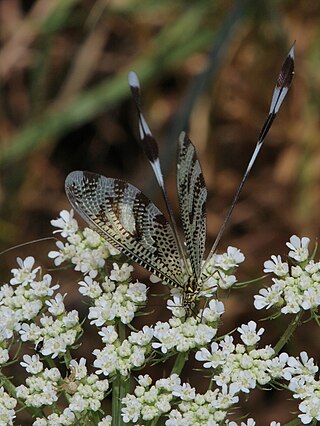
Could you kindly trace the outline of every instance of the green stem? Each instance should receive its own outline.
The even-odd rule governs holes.
[[[157,426],[158,424],[159,417],[156,417],[156,418],[148,422],[147,421],[147,426]]]
[[[172,369],[171,374],[176,374],[180,375],[181,372],[185,364],[188,359],[188,353],[186,352],[181,352],[177,357],[174,365]]]
[[[112,383],[112,426],[120,426],[124,424],[122,420],[121,411],[121,402],[123,397],[129,392],[130,388],[130,378],[122,376],[121,374],[117,372],[115,380]],[[120,322],[118,324],[118,334],[120,342],[124,341],[126,337],[126,326]]]
[[[174,365],[172,369],[171,374],[176,374],[180,375],[181,372],[185,364],[185,363],[188,359],[188,353],[186,352],[180,352],[177,357]],[[157,426],[160,416],[157,416],[157,417],[147,423],[148,425],[149,426]]]
[[[126,329],[125,325],[120,322],[118,324],[118,334],[120,342],[123,342],[125,340],[126,336]]]
[[[16,393],[16,389],[15,385],[4,375],[2,374],[0,375],[0,379],[1,387],[2,385],[5,389],[12,397],[17,398]]]
[[[56,365],[53,359],[51,358],[49,357],[51,356],[47,356],[46,359],[47,362],[49,367],[52,368],[54,368]]]
[[[69,369],[70,362],[72,359],[72,357],[70,352],[68,349],[64,355],[64,361],[67,369],[68,367]]]
[[[299,312],[294,318],[289,325],[274,348],[276,354],[278,354],[280,351],[285,345],[289,340],[299,324],[302,316],[302,312]]]
[[[124,425],[121,414],[121,401],[124,396],[129,392],[129,386],[130,382],[129,378],[125,378],[118,372],[115,379],[112,383],[112,426],[119,426]]]
[[[99,413],[97,412],[92,412],[91,414],[90,412],[90,417],[89,419],[91,423],[90,424],[98,425],[97,424],[99,423],[100,419]]]

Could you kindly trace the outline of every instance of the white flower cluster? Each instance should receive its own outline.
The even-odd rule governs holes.
[[[81,413],[94,412],[98,411],[109,387],[109,383],[107,379],[103,380],[99,380],[98,376],[94,374],[87,375],[86,360],[82,357],[79,362],[71,360],[69,366],[71,370],[71,375],[63,380],[57,368],[47,369],[43,369],[43,365],[38,355],[24,355],[21,365],[33,376],[26,378],[26,385],[21,385],[16,388],[17,397],[24,401],[25,405],[29,407],[34,407],[51,406],[58,401],[60,392],[64,391],[68,396],[68,405],[61,414],[55,413],[50,414],[47,418],[39,417],[34,421],[33,426],[73,425],[77,419],[81,419]]]
[[[32,375],[26,379],[26,385],[21,385],[16,388],[16,393],[17,397],[24,401],[25,405],[29,407],[33,407],[50,406],[58,400],[58,391],[59,387],[58,384],[61,380],[61,376],[58,368],[53,368],[49,369],[47,368],[43,369],[43,365],[40,361],[38,355],[33,355],[31,358],[28,354],[23,356],[24,361],[20,364],[28,370]]]
[[[71,426],[75,424],[76,419],[75,415],[69,408],[65,408],[62,413],[63,414],[53,413],[48,415],[47,418],[39,417],[37,417],[35,421],[32,424],[32,426]]]
[[[199,312],[197,318],[189,317],[182,321],[179,317],[173,317],[167,322],[156,322],[154,329],[154,337],[158,340],[152,344],[153,348],[160,349],[162,353],[166,353],[171,350],[174,349],[179,352],[184,352],[208,343],[213,339],[217,331],[217,323],[224,311],[224,306],[222,302],[215,300],[211,300],[207,308]],[[180,308],[173,308],[173,313]]]
[[[218,426],[225,418],[230,407],[238,402],[238,397],[234,395],[234,388],[225,386],[220,390],[213,391],[209,390],[204,394],[199,394],[187,383],[181,384],[181,380],[177,374],[172,374],[169,378],[156,381],[151,387],[152,381],[149,375],[141,376],[138,377],[138,385],[135,389],[133,395],[129,394],[122,399],[122,416],[125,423],[133,422],[134,423],[156,419],[162,415],[166,415],[167,419],[165,423],[166,426],[190,426],[195,425],[204,426],[209,424]]]
[[[119,254],[95,232],[87,228],[81,233],[72,212],[62,211],[59,219],[51,222],[67,241],[57,243],[59,251],[49,252],[57,266],[67,260],[85,276],[79,284],[80,293],[90,299],[88,318],[91,324],[97,327],[103,344],[101,348],[93,350],[95,374],[88,374],[84,357],[78,362],[70,359],[69,349],[75,345],[81,333],[77,311],[66,312],[63,295],[55,292],[60,286],[51,284],[52,278],[49,274],[42,275],[33,258],[18,259],[18,268],[12,269],[13,278],[0,288],[0,366],[9,362],[9,347],[11,340],[18,336],[22,342],[31,341],[44,358],[40,361],[39,355],[24,355],[21,364],[30,375],[23,384],[16,388],[16,398],[37,414],[33,426],[73,425],[85,419],[99,426],[112,426],[112,417],[102,412],[101,405],[115,376],[121,381],[127,380],[133,370],[141,369],[153,359],[162,360],[179,353],[174,371],[178,371],[185,361],[184,355],[195,349],[195,360],[202,362],[203,367],[211,379],[209,390],[201,395],[187,383],[182,383],[177,373],[153,383],[149,375],[138,376],[138,384],[133,393],[122,398],[121,416],[125,423],[144,424],[149,421],[155,424],[163,419],[165,426],[217,425],[237,426],[236,422],[227,418],[239,401],[239,393],[249,394],[251,390],[275,380],[281,386],[286,381],[295,399],[299,400],[300,420],[304,425],[320,420],[320,382],[315,376],[319,371],[313,360],[303,351],[298,359],[283,353],[276,357],[272,346],[257,347],[265,330],[252,321],[237,328],[242,343],[236,343],[230,334],[215,342],[224,308],[223,302],[212,298],[195,315],[187,315],[183,297],[176,289],[172,289],[172,299],[166,303],[173,316],[166,322],[159,321],[153,326],[144,326],[139,332],[130,325],[137,312],[147,302],[147,288],[145,284],[131,281],[133,267],[125,263],[121,265],[115,263],[106,277],[105,261]],[[256,309],[278,305],[283,313],[294,313],[308,309],[315,310],[320,304],[320,262],[316,263],[308,251],[309,239],[292,236],[288,244],[291,263],[283,262],[280,256],[273,256],[264,265],[264,271],[275,275],[272,286],[254,297]],[[204,285],[196,296],[209,298],[220,288],[227,289],[237,282],[233,272],[245,258],[237,248],[229,247],[226,253],[212,256],[203,277]],[[8,390],[4,381],[4,388],[0,388],[0,423],[11,425],[15,416],[16,400],[7,394]],[[54,357],[58,361],[62,355],[67,364],[71,374],[63,379],[57,367],[52,369]],[[252,417],[241,421],[240,426],[252,426],[256,424]],[[42,418],[39,408],[51,408]],[[274,420],[269,426],[281,426]],[[114,413],[113,423],[121,413]],[[50,368],[45,368],[48,359]]]
[[[44,315],[39,319],[40,326],[33,323],[22,323],[21,327],[19,331],[21,340],[24,342],[29,341],[34,342],[39,351],[45,356],[49,355],[54,358],[65,353],[76,341],[78,336],[81,331],[81,327],[79,321],[78,312],[75,310],[68,312],[66,310],[63,301],[63,297],[59,292],[54,299],[45,301],[48,308],[48,312],[52,314],[52,316]]]
[[[293,393],[293,397],[302,401],[299,405],[299,409],[302,414],[298,416],[303,424],[310,424],[316,420],[320,421],[320,381],[315,378],[316,373],[318,373],[319,369],[314,363],[313,358],[308,358],[307,352],[301,352],[300,357],[293,357],[282,353],[283,361],[286,361],[286,367],[283,368],[282,377],[289,382],[288,386],[289,390]]]
[[[10,280],[10,284],[5,284],[1,286],[0,291],[0,361],[1,366],[9,360],[9,354],[6,347],[8,340],[12,338],[16,332],[21,332],[21,330],[36,318],[55,291],[59,286],[51,286],[52,277],[48,274],[41,276],[41,272],[39,267],[34,268],[35,259],[31,256],[23,260],[18,257],[17,261],[19,268],[12,269],[13,278]]]
[[[224,310],[223,303],[212,299],[208,307],[201,311],[198,318],[190,317],[183,321],[178,318],[174,317],[167,322],[157,322],[154,327],[144,326],[142,330],[138,332],[132,332],[127,339],[120,342],[114,326],[103,327],[99,333],[106,346],[102,349],[97,349],[92,353],[97,357],[93,365],[98,369],[97,374],[103,374],[107,376],[119,370],[121,375],[126,376],[134,368],[140,367],[144,364],[146,355],[151,351],[151,346],[155,349],[160,349],[165,355],[168,351],[173,350],[180,352],[184,352],[211,342],[216,334],[217,330],[214,326],[218,321]]]
[[[75,269],[84,273],[89,273],[93,277],[97,275],[97,271],[105,265],[105,260],[112,256],[118,255],[119,251],[113,247],[95,232],[89,228],[85,228],[83,232],[80,231],[77,222],[74,218],[73,210],[69,211],[64,210],[60,212],[60,218],[51,221],[52,226],[59,228],[55,232],[60,233],[63,238],[66,238],[67,242],[57,241],[56,245],[59,251],[51,251],[48,256],[53,259],[56,266],[60,265],[66,261],[70,261],[75,265]]]
[[[128,376],[133,368],[141,367],[145,362],[146,354],[151,351],[151,341],[153,337],[153,329],[145,325],[142,330],[138,332],[132,332],[127,339],[120,341],[114,326],[103,327],[100,334],[105,345],[103,349],[96,349],[92,352],[96,357],[93,366],[98,369],[95,373],[108,376],[118,371],[123,376]]]
[[[290,265],[286,262],[282,261],[281,256],[271,256],[271,260],[264,262],[264,272],[276,274],[276,278],[272,278],[273,285],[267,288],[264,288],[259,291],[259,295],[255,295],[254,307],[259,310],[264,308],[268,309],[273,306],[281,308],[281,313],[285,314],[296,313],[302,310],[314,310],[318,308],[320,304],[320,262],[316,262],[312,259],[309,259],[309,254],[308,247],[310,240],[305,237],[301,239],[294,235],[287,244],[290,250],[288,256],[295,263]]]
[[[86,360],[82,357],[79,362],[79,363],[74,360],[70,361],[71,374],[69,378],[65,379],[65,390],[71,394],[72,394],[69,400],[69,409],[78,415],[82,412],[93,411],[95,412],[99,410],[101,406],[101,402],[105,397],[106,392],[109,388],[109,384],[108,379],[100,380],[96,374],[87,375]]]
[[[6,425],[9,426],[13,425],[13,421],[15,417],[16,417],[14,408],[15,408],[17,404],[16,400],[6,393],[3,387],[0,387],[0,424]]]
[[[274,351],[269,345],[262,349],[255,349],[255,345],[259,341],[264,329],[256,330],[256,323],[251,320],[247,326],[245,324],[238,328],[240,337],[244,344],[233,344],[233,336],[226,336],[219,344],[214,341],[211,345],[211,352],[206,347],[202,348],[196,353],[195,358],[199,361],[204,362],[203,367],[214,369],[212,380],[219,386],[232,386],[233,391],[248,393],[258,385],[266,385],[272,378],[280,377],[281,373],[270,374],[270,365],[268,362],[274,355]]]
[[[69,212],[64,210],[60,214],[60,219],[50,221],[54,227],[58,227],[62,237],[67,238],[67,243],[57,242],[59,251],[53,251],[49,253],[49,257],[53,258],[56,266],[67,260],[75,264],[75,270],[79,270],[85,275],[84,280],[79,282],[81,294],[92,299],[93,305],[89,309],[89,313],[88,317],[91,321],[91,323],[99,327],[111,322],[118,318],[125,324],[130,323],[133,319],[136,312],[145,304],[147,297],[147,288],[145,284],[138,282],[134,283],[130,282],[131,274],[133,270],[132,266],[125,263],[120,266],[113,262],[113,268],[108,276],[101,283],[96,279],[99,271],[104,276],[103,268],[106,260],[112,256],[118,255],[119,251],[115,249],[102,238],[94,231],[89,228],[85,228],[83,232],[79,231],[78,224],[73,215],[73,211]]]
[[[133,320],[135,314],[145,303],[147,299],[147,288],[145,284],[139,282],[133,283],[129,282],[130,275],[133,270],[132,266],[125,263],[119,267],[115,262],[109,278],[108,276],[101,284],[89,276],[85,277],[84,281],[80,281],[80,293],[91,298],[94,305],[89,308],[89,313],[88,317],[92,323],[99,327],[119,317],[122,323],[127,324]]]
[[[206,296],[206,294],[210,288],[215,288],[228,289],[232,287],[237,281],[236,277],[234,274],[234,272],[240,263],[244,262],[245,258],[242,252],[238,249],[234,247],[229,246],[226,253],[220,254],[213,254],[208,263],[204,272],[204,277],[209,277],[207,281],[203,285],[203,295]]]

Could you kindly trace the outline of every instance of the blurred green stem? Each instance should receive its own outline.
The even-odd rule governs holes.
[[[287,328],[274,348],[276,354],[278,354],[290,339],[293,334],[298,326],[299,326],[302,315],[301,311],[299,313],[295,315],[295,316]]]
[[[0,159],[0,166],[15,160],[21,159],[34,149],[46,143],[75,127],[91,119],[109,106],[117,103],[129,93],[127,82],[127,74],[129,70],[126,69],[109,79],[92,88],[82,92],[68,101],[57,101],[36,118],[29,122],[17,133],[8,140],[3,141]],[[142,82],[155,77],[165,69],[178,63],[189,56],[208,47],[212,42],[215,32],[210,29],[201,29],[201,23],[208,13],[211,2],[203,3],[200,8],[195,5],[188,7],[184,13],[169,26],[163,29],[156,39],[143,51],[143,56],[134,62],[130,64],[130,68],[136,71]]]

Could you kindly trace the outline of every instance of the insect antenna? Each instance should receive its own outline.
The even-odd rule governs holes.
[[[139,80],[135,72],[131,71],[128,75],[128,80],[138,115],[140,139],[143,150],[151,165],[158,183],[161,189],[168,213],[170,222],[178,249],[180,257],[182,260],[185,270],[190,272],[190,268],[186,256],[185,251],[180,238],[179,237],[177,225],[174,216],[172,208],[170,204],[165,186],[159,158],[159,154],[158,145],[143,115],[141,108],[141,92]]]
[[[262,128],[255,148],[239,186],[217,236],[203,267],[204,269],[215,251],[218,245],[238,199],[243,188],[245,182],[251,170],[260,150],[276,116],[285,97],[288,91],[292,81],[294,73],[294,44],[293,44],[282,66],[273,94],[268,116]]]
[[[53,240],[58,241],[58,239],[54,237],[46,237],[38,239],[37,239],[22,243],[9,248],[4,250],[0,252],[0,256],[1,255],[19,248],[36,243],[42,242],[44,241]]]

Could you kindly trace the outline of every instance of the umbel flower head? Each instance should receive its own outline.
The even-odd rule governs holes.
[[[310,256],[308,248],[310,241],[307,237],[300,238],[295,235],[293,235],[287,245],[290,250],[288,254],[288,261],[284,262],[280,256],[271,255],[271,260],[264,262],[264,272],[268,274],[273,274],[273,284],[269,287],[260,290],[258,295],[255,295],[254,307],[259,310],[272,307],[278,308],[284,314],[295,314],[301,311],[316,311],[320,304],[320,262],[316,262],[312,256]]]
[[[133,319],[141,313],[148,301],[148,289],[145,284],[132,279],[133,267],[124,261],[119,262],[119,254],[110,247],[102,248],[104,242],[94,231],[80,230],[72,214],[64,212],[58,223],[65,238],[57,243],[57,250],[49,256],[57,262],[71,263],[79,276],[79,293],[86,298],[88,327],[96,328],[100,341],[99,346],[92,349],[93,360],[90,366],[84,358],[78,360],[71,356],[82,338],[82,330],[77,310],[68,311],[66,307],[67,295],[59,293],[51,275],[44,274],[33,258],[18,259],[18,266],[12,270],[12,280],[0,289],[0,313],[3,319],[0,358],[2,367],[11,362],[10,339],[19,339],[21,343],[32,342],[36,353],[21,355],[20,365],[28,375],[25,382],[16,386],[13,398],[3,386],[0,405],[6,424],[13,424],[16,403],[35,410],[46,410],[46,416],[37,414],[32,424],[36,426],[53,425],[72,425],[80,419],[101,426],[112,425],[112,416],[104,407],[104,401],[108,393],[114,394],[118,404],[113,414],[124,423],[139,424],[161,420],[166,425],[211,425],[252,426],[256,424],[253,418],[243,419],[238,423],[228,417],[241,404],[242,394],[249,398],[254,388],[263,388],[275,381],[278,386],[287,387],[299,404],[298,420],[303,424],[309,424],[319,419],[320,391],[317,366],[305,351],[298,357],[279,352],[269,344],[259,347],[265,329],[252,320],[237,327],[236,331],[221,336],[220,325],[226,308],[220,299],[212,298],[220,287],[216,281],[203,296],[208,301],[199,311],[199,315],[186,317],[179,294],[173,294],[167,302],[169,320],[143,325],[140,330],[133,327]],[[293,236],[288,244],[291,263],[282,261],[281,257],[274,255],[264,266],[266,274],[274,274],[276,280],[295,280],[299,288],[304,288],[306,297],[308,287],[304,284],[315,285],[319,272],[318,264],[308,252],[309,239]],[[244,256],[235,248],[229,248],[225,254],[216,254],[208,266],[214,273],[212,279],[218,281],[224,272],[231,275]],[[132,374],[155,362],[161,362],[176,356],[173,372],[154,382],[149,375],[139,375],[137,384],[133,389],[128,387]],[[182,381],[178,374],[186,362],[187,357],[194,357],[200,366],[196,372],[210,381],[208,390],[202,393],[188,383]],[[61,362],[69,367],[65,378],[58,367]],[[67,404],[60,405],[63,395],[67,396]],[[120,388],[125,389],[120,398],[117,393]],[[279,426],[279,422],[273,421],[269,425]],[[90,250],[96,252],[93,259]],[[307,273],[311,280],[306,279]]]

